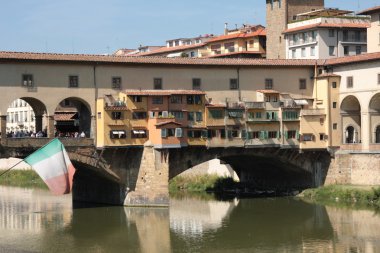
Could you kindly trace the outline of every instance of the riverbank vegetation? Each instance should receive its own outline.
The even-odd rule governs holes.
[[[359,186],[341,185],[332,185],[313,189],[308,189],[302,192],[299,196],[301,198],[322,204],[333,205],[343,205],[352,207],[355,206],[361,207],[363,206],[380,208],[380,187]]]
[[[34,170],[12,170],[5,173],[5,174],[0,177],[0,185],[10,186],[23,187],[33,187],[38,188],[47,189],[47,186]],[[0,170],[0,174],[4,172],[4,170]]]
[[[235,181],[229,177],[221,177],[217,175],[198,175],[194,176],[178,176],[169,181],[169,190],[172,195],[179,192],[220,192],[226,189],[233,189],[237,187],[239,183]]]

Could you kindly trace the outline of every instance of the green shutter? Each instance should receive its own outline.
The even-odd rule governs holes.
[[[208,134],[207,130],[202,130],[201,134],[202,138],[208,138]]]
[[[167,129],[163,128],[165,129],[161,129],[161,136],[162,138],[166,138],[167,136]]]
[[[288,131],[285,131],[284,136],[284,137],[287,141],[288,137]]]
[[[296,139],[299,140],[300,140],[300,135],[298,129],[296,132]]]
[[[241,134],[241,138],[245,140],[247,139],[247,131],[246,130],[242,130]]]

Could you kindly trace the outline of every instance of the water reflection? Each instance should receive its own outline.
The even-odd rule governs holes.
[[[196,199],[192,198],[172,199],[170,209],[160,208],[155,209],[118,207],[105,207],[72,209],[71,196],[56,197],[45,191],[7,187],[0,187],[0,252],[148,252],[298,252],[380,252],[380,216],[369,210],[360,211],[313,205],[287,198],[222,201]]]

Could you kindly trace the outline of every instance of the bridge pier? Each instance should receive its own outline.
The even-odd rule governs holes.
[[[169,193],[168,189],[169,183],[168,184],[169,176],[169,152],[165,149],[156,150],[152,144],[148,142],[144,146],[143,154],[142,155],[137,178],[134,190],[131,190],[127,185],[126,191],[127,191],[124,205],[129,206],[169,206]]]
[[[50,138],[54,138],[55,136],[54,116],[49,116],[51,115],[47,116],[46,115],[47,129],[47,137]]]
[[[0,115],[0,127],[1,139],[1,143],[3,146],[6,142],[6,130],[7,116],[5,115]]]

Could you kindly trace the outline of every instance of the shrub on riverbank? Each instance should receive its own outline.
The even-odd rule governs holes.
[[[217,175],[198,175],[196,176],[178,176],[169,181],[169,189],[170,193],[174,193],[179,191],[196,192],[215,191],[217,192],[227,188],[233,188],[236,183],[232,178],[226,177],[221,177]]]
[[[302,192],[299,197],[301,197],[319,202],[327,203],[338,202],[346,204],[354,204],[370,206],[380,207],[380,187],[362,187],[358,186],[336,185],[332,185],[313,189],[308,189]]]
[[[40,188],[47,189],[47,186],[34,170],[11,170],[0,177],[0,185],[12,186],[21,187],[35,187]],[[0,170],[0,174],[4,172],[4,170]]]

